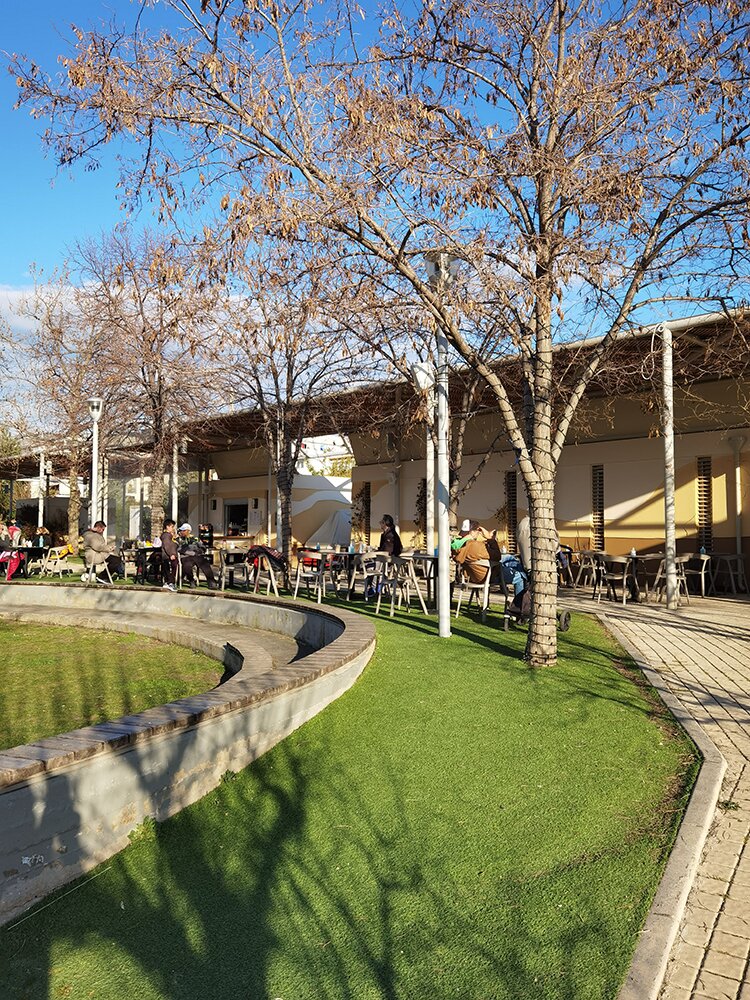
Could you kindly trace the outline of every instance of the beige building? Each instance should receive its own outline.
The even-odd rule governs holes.
[[[664,548],[664,448],[658,429],[658,415],[649,411],[649,397],[643,395],[596,401],[587,407],[586,427],[574,426],[560,460],[556,491],[556,517],[561,541],[576,549],[601,548],[616,556],[632,549]],[[750,385],[728,381],[704,384],[688,398],[679,389],[675,395],[676,519],[678,551],[735,551],[738,517],[746,554],[750,546],[750,414],[746,402]],[[407,545],[424,541],[417,529],[417,502],[425,476],[425,434],[416,432],[399,440],[398,455],[387,454],[383,437],[375,440],[365,433],[350,436],[357,463],[353,473],[354,525],[358,505],[372,534],[383,512],[394,514]],[[526,513],[525,493],[512,449],[494,455],[458,508],[458,518],[476,518],[514,549],[516,524]],[[471,420],[463,461],[462,479],[469,476],[500,429],[499,415],[486,413]]]

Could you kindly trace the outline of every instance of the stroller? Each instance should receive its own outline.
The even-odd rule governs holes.
[[[501,558],[501,563],[500,567],[505,585],[513,585],[515,593],[512,601],[506,600],[503,618],[504,631],[508,631],[511,620],[519,624],[527,624],[531,611],[531,593],[528,574],[518,556],[505,553]],[[571,616],[569,611],[557,608],[557,625],[561,632],[565,632],[570,628]]]

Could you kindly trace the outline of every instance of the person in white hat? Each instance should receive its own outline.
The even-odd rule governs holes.
[[[182,579],[189,587],[193,582],[193,571],[197,568],[198,574],[203,573],[206,578],[209,589],[217,589],[217,584],[211,563],[207,557],[205,548],[198,539],[192,535],[192,526],[186,521],[178,527],[178,542],[179,552],[182,568]]]

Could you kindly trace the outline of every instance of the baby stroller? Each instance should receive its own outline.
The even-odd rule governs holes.
[[[511,601],[506,598],[503,619],[504,630],[507,631],[511,621],[520,624],[527,624],[531,611],[531,592],[528,574],[518,556],[510,554],[504,554],[501,558],[501,570],[505,584],[514,586],[514,595]],[[557,621],[559,630],[564,633],[569,629],[571,620],[570,611],[557,609]]]

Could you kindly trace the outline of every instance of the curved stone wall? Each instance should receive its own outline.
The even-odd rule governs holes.
[[[7,922],[43,896],[126,846],[129,833],[149,816],[161,821],[212,790],[227,770],[238,771],[320,711],[354,683],[373,653],[375,638],[372,622],[352,613],[272,599],[217,594],[172,593],[148,588],[129,589],[11,584],[0,586],[0,616],[133,631],[193,647],[222,662],[229,679],[212,691],[122,718],[0,752],[0,923]],[[267,654],[254,649],[249,628],[280,632],[316,649],[315,653],[275,668]]]

